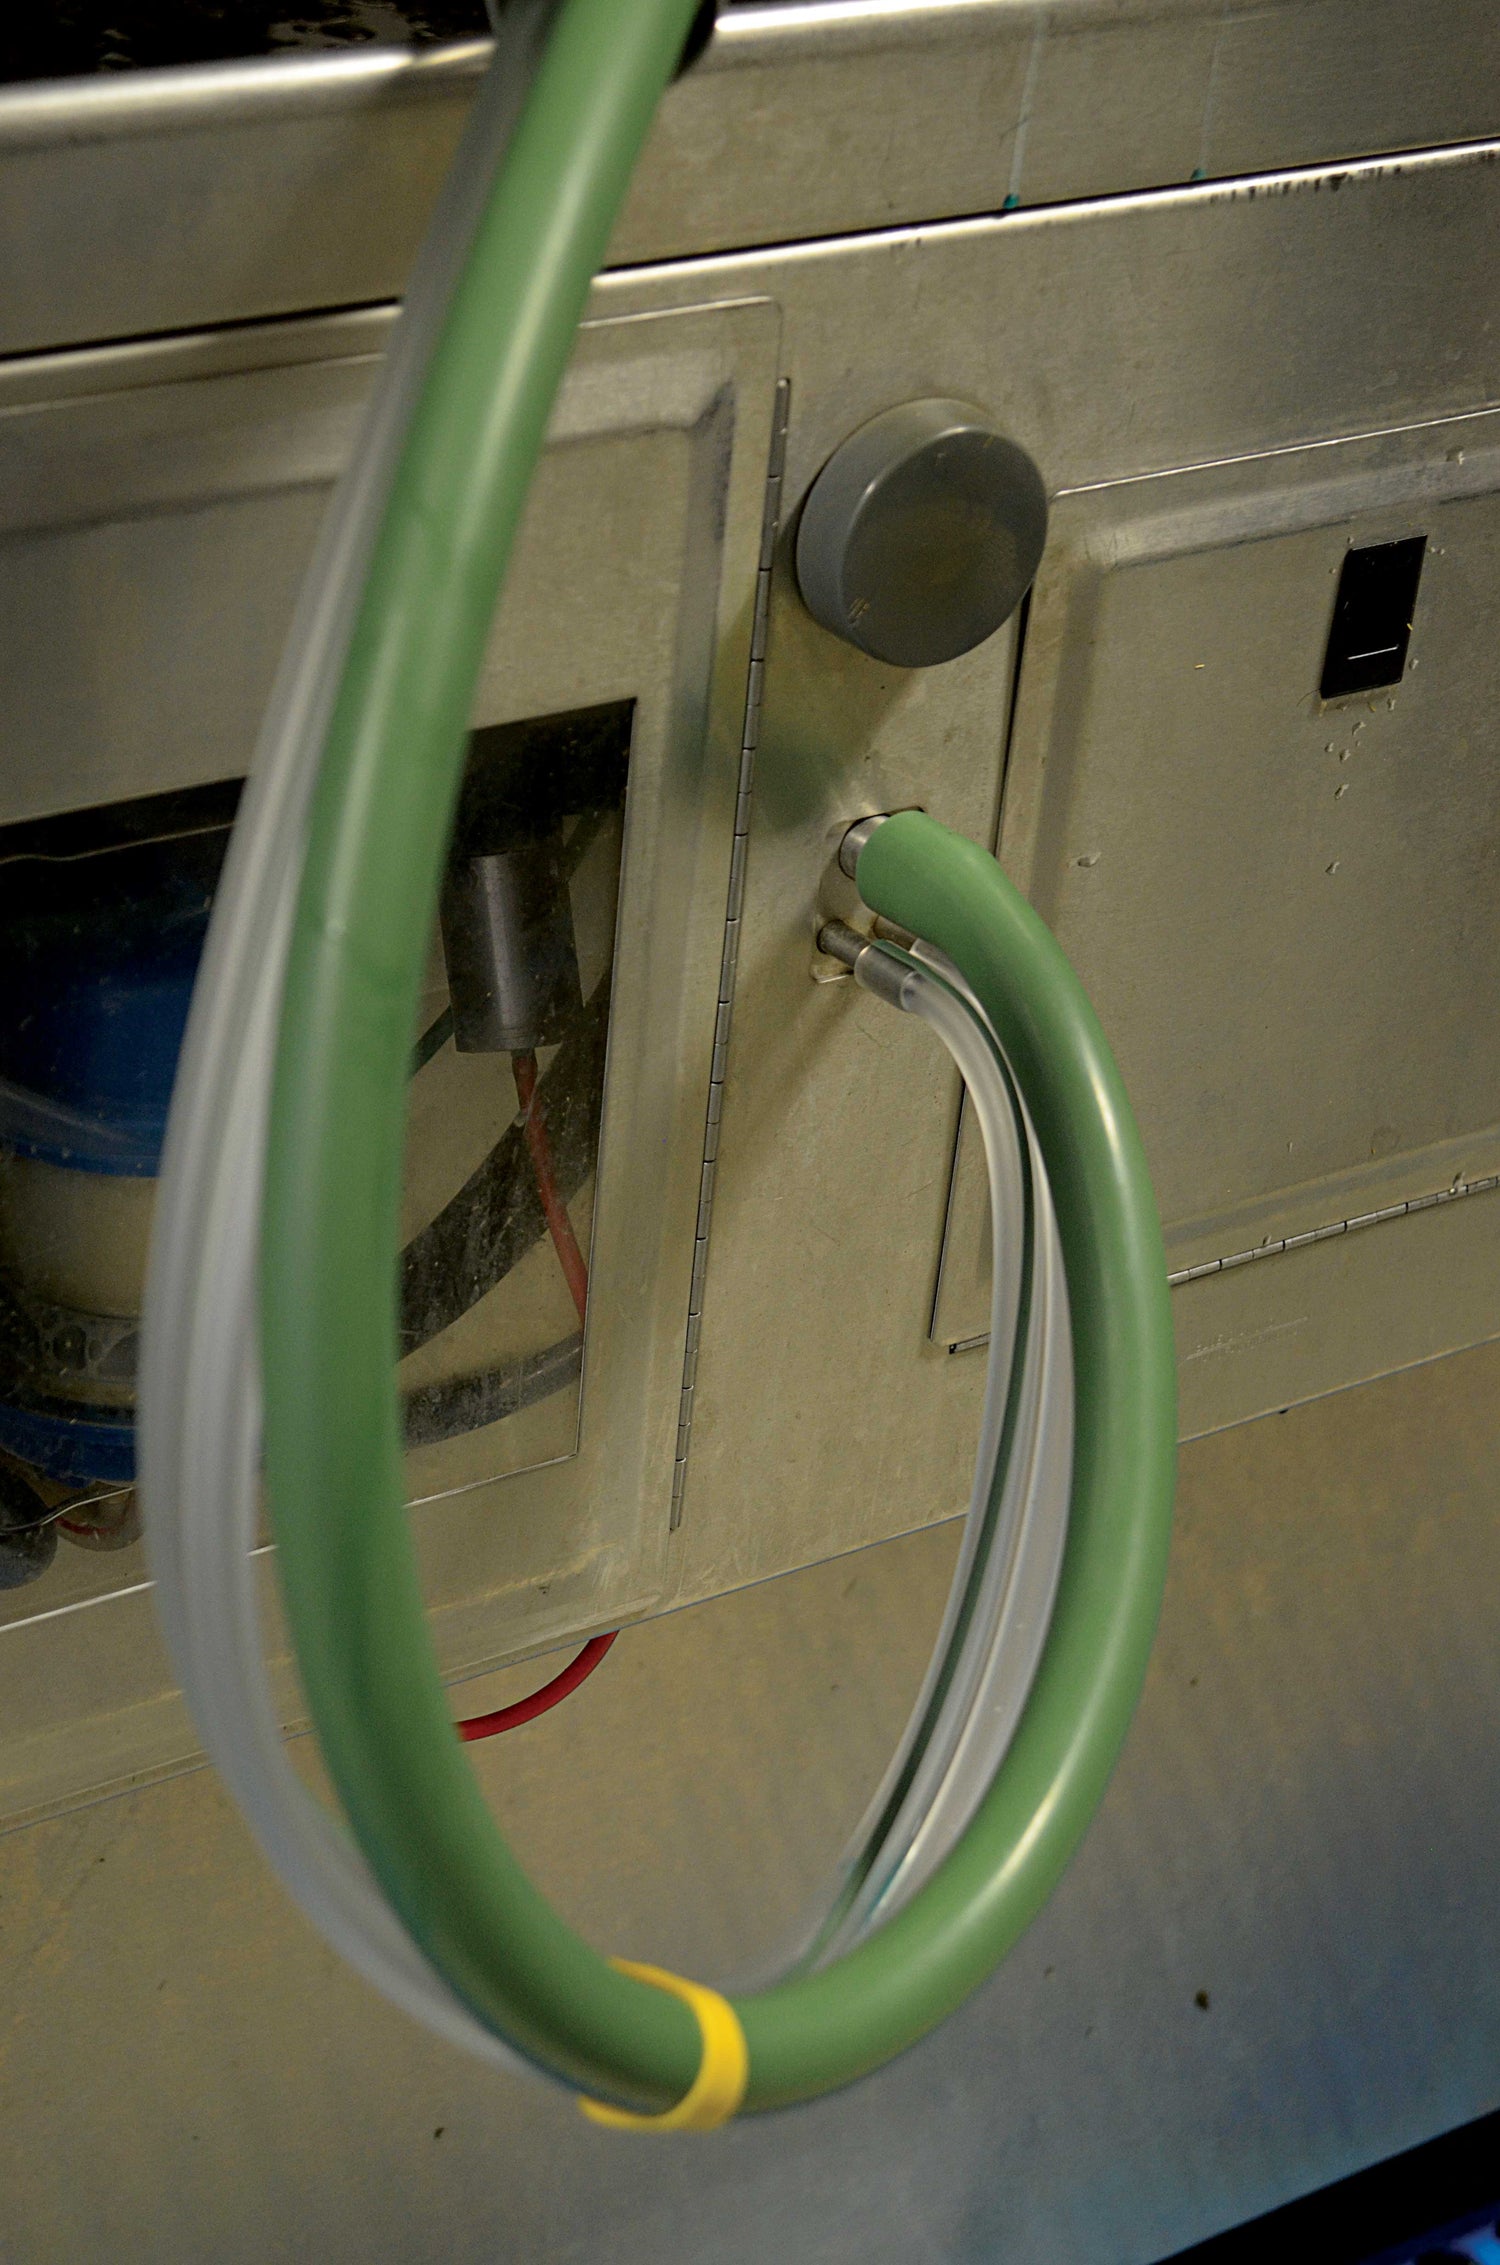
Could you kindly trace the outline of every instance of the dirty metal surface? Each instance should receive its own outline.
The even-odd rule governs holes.
[[[285,1902],[211,1775],[201,1772],[0,1838],[0,2090],[10,2165],[0,2249],[7,2265],[200,2265],[317,2258],[325,2265],[555,2265],[606,2254],[613,2265],[994,2265],[1141,2265],[1491,2109],[1500,2097],[1500,1985],[1490,1947],[1499,1831],[1500,1670],[1493,1634],[1500,1454],[1500,1349],[1487,1348],[1205,1440],[1185,1450],[1167,1603],[1143,1705],[1102,1811],[1053,1901],[991,1984],[938,2034],[875,2080],[811,2110],[648,2146],[591,2130],[566,2094],[522,2089],[432,2043],[343,1970]],[[880,1770],[932,1640],[951,1557],[952,1527],[885,1546],[634,1630],[567,1708],[472,1754],[532,1872],[599,1946],[719,1980],[752,1972],[796,1927]],[[536,1669],[465,1687],[476,1706],[516,1695]]]

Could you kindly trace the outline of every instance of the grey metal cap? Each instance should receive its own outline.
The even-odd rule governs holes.
[[[902,667],[929,666],[955,658],[989,637],[1013,613],[1034,578],[1045,542],[1048,503],[1039,471],[1025,451],[993,430],[980,410],[953,400],[922,400],[893,407],[857,430],[837,448],[809,490],[796,539],[796,569],[803,600],[820,624],[879,660]]]

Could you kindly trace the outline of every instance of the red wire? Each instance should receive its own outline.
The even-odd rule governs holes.
[[[523,1125],[538,1195],[563,1273],[581,1321],[585,1320],[588,1284],[587,1268],[556,1182],[544,1118],[537,1099],[537,1066],[535,1052],[525,1051],[512,1055],[513,1074],[523,1114]]]
[[[567,1666],[534,1693],[503,1708],[458,1722],[456,1726],[459,1738],[465,1742],[481,1739],[515,1728],[545,1713],[571,1694],[594,1672],[616,1640],[617,1631],[598,1636],[588,1641]]]
[[[537,1065],[534,1051],[513,1054],[513,1070],[537,1192],[558,1258],[581,1322],[586,1318],[588,1270],[556,1182],[544,1120],[537,1098]],[[618,1631],[592,1638],[566,1667],[530,1696],[493,1712],[459,1721],[456,1727],[460,1740],[468,1742],[499,1734],[537,1718],[565,1699],[593,1673],[615,1641]]]

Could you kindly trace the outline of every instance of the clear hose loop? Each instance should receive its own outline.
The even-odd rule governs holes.
[[[465,2009],[406,1935],[342,1824],[302,1785],[286,1753],[264,1659],[258,1572],[261,1410],[257,1315],[262,1175],[280,996],[311,795],[337,686],[390,487],[445,313],[547,39],[558,0],[514,0],[498,15],[496,50],[431,224],[348,470],[332,499],[274,687],[220,889],[191,1012],[166,1143],[148,1283],[140,1390],[139,1469],[148,1555],[169,1650],[205,1744],[277,1873],[328,1939],[388,1997],[453,2042],[507,2068],[530,2067]]]

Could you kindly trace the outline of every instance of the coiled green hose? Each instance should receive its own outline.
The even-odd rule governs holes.
[[[612,1967],[567,1928],[527,1880],[486,1809],[458,1742],[427,1637],[404,1507],[394,1286],[407,1055],[472,691],[524,496],[577,322],[635,159],[694,12],[693,0],[568,0],[456,296],[395,485],[339,695],[317,792],[286,987],[267,1170],[263,1289],[267,1480],[289,1621],[320,1745],[351,1826],[390,1902],[434,1966],[479,2018],[564,2081],[642,2109],[663,2109],[687,2092],[699,2069],[700,2031],[685,2003]],[[1070,1534],[1048,1648],[1010,1753],[964,1839],[931,1881],[887,1926],[839,1964],[735,2003],[750,2054],[747,2108],[778,2107],[843,2085],[902,2050],[955,2007],[1009,1948],[1055,1884],[1104,1789],[1139,1690],[1161,1593],[1172,1487],[1175,1377],[1161,1241],[1143,1156],[1122,1086],[1087,1000],[1049,932],[983,853],[913,812],[878,827],[859,860],[866,901],[947,951],[979,995],[1015,1065],[1052,1179],[1068,1275],[1079,1395]]]

